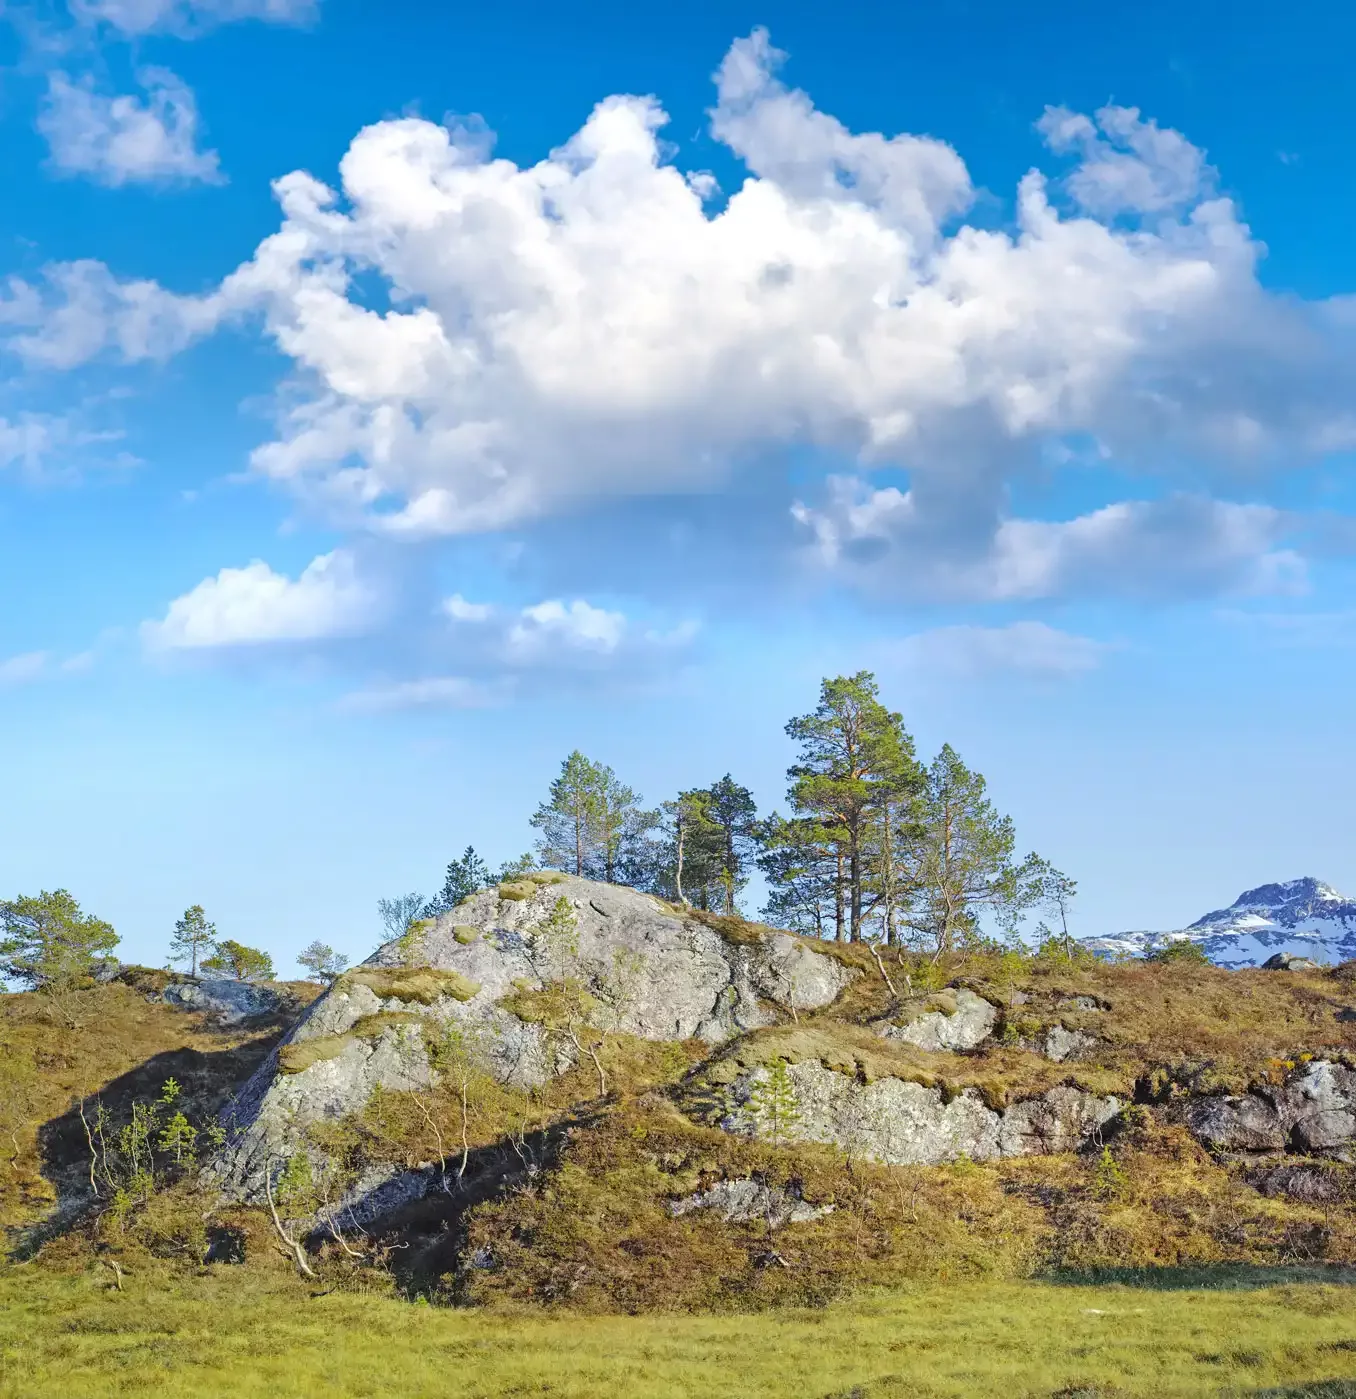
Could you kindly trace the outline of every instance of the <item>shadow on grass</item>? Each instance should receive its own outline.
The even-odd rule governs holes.
[[[1063,1270],[1042,1275],[1037,1280],[1048,1285],[1077,1287],[1114,1285],[1148,1290],[1169,1291],[1193,1290],[1246,1291],[1291,1284],[1356,1285],[1356,1267],[1347,1265],[1301,1264],[1282,1266],[1238,1264],[1214,1264],[1148,1268],[1102,1268],[1079,1270]]]
[[[1324,1381],[1317,1381],[1299,1385],[1250,1391],[1248,1399],[1356,1399],[1356,1380],[1335,1379]]]
[[[162,1051],[108,1082],[86,1100],[75,1101],[64,1113],[40,1125],[37,1135],[42,1175],[55,1188],[56,1203],[43,1219],[7,1231],[7,1252],[0,1254],[11,1262],[29,1261],[47,1243],[68,1231],[97,1203],[91,1191],[91,1150],[87,1128],[101,1102],[110,1114],[112,1136],[130,1117],[134,1101],[153,1102],[158,1098],[166,1081],[173,1078],[181,1090],[177,1102],[199,1126],[215,1120],[231,1095],[263,1061],[283,1031],[278,1027],[274,1033],[246,1044],[219,1050],[202,1050],[190,1047]]]

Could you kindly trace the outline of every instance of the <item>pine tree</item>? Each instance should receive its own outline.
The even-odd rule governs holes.
[[[576,749],[563,762],[560,774],[551,784],[547,801],[539,806],[529,823],[541,832],[537,846],[544,866],[571,870],[582,877],[599,844],[602,825],[602,769]]]
[[[784,818],[774,812],[761,827],[763,850],[757,861],[769,888],[768,899],[761,911],[762,918],[775,926],[822,938],[828,934],[834,918],[837,862],[833,848],[823,838],[822,828],[812,821]]]
[[[0,903],[0,973],[29,987],[58,994],[82,987],[92,979],[102,954],[110,952],[120,939],[109,923],[82,912],[76,899],[66,890],[60,889],[35,896],[22,896]]]
[[[921,799],[912,874],[915,892],[906,920],[938,955],[949,952],[975,935],[986,910],[1003,920],[1015,915],[1032,897],[1030,874],[1035,856],[1021,866],[1014,865],[1015,831],[1010,817],[1000,815],[989,799],[984,776],[969,769],[950,746],[945,744],[929,768]]]
[[[902,717],[880,704],[875,677],[864,671],[851,676],[824,680],[817,710],[788,722],[785,732],[800,744],[800,760],[788,770],[790,805],[808,823],[805,834],[811,844],[826,846],[834,853],[834,938],[860,941],[870,896],[871,838],[886,803],[908,798],[923,782]]]
[[[708,818],[720,832],[720,880],[724,895],[724,912],[728,915],[736,914],[736,895],[748,881],[748,871],[756,852],[758,829],[756,802],[748,788],[738,785],[728,773],[709,788]]]
[[[792,1133],[801,1120],[795,1085],[784,1060],[777,1059],[770,1065],[764,1078],[756,1082],[749,1100],[749,1110],[761,1133],[774,1145],[778,1145]]]
[[[663,803],[663,834],[665,842],[654,881],[662,893],[674,895],[680,902],[703,909],[710,908],[710,893],[718,878],[722,833],[710,816],[710,792],[702,788],[679,792],[676,799]]]
[[[231,939],[225,939],[216,943],[213,956],[203,961],[202,968],[206,971],[221,972],[240,981],[272,980],[275,976],[271,957],[267,953],[244,945]]]
[[[199,957],[216,943],[216,926],[207,921],[203,907],[196,905],[187,909],[184,914],[176,923],[170,946],[170,960],[174,962],[189,962],[191,975],[197,977]]]
[[[344,954],[336,953],[332,947],[319,941],[315,940],[297,956],[297,961],[300,966],[326,985],[332,985],[346,968],[349,959]]]
[[[537,845],[543,865],[610,882],[643,881],[652,861],[648,858],[647,837],[659,822],[658,813],[641,809],[639,795],[619,780],[611,767],[590,761],[577,749],[564,760],[559,776],[552,782],[547,801],[541,804],[529,823],[542,832]]]
[[[610,767],[598,765],[598,848],[591,872],[609,883],[626,882],[639,877],[644,861],[637,859],[649,834],[659,823],[659,813],[642,809],[640,795],[619,780]]]
[[[423,911],[423,917],[434,917],[450,911],[470,896],[494,882],[493,876],[487,864],[469,844],[461,857],[450,862],[447,867],[444,884],[439,894],[425,905]]]

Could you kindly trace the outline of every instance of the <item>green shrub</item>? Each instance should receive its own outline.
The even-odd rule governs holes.
[[[1152,951],[1145,957],[1146,961],[1157,964],[1188,965],[1211,965],[1209,957],[1199,943],[1186,939],[1175,939]]]

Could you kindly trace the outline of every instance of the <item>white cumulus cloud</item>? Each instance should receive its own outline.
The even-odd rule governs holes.
[[[380,599],[372,585],[358,575],[351,554],[340,550],[315,558],[295,580],[276,572],[259,559],[242,568],[225,568],[171,603],[163,620],[143,624],[143,639],[155,650],[184,650],[254,645],[260,643],[314,641],[361,634],[378,619]]]
[[[177,76],[162,68],[143,68],[136,75],[145,95],[104,93],[97,89],[92,77],[73,79],[60,71],[50,75],[47,96],[38,119],[38,128],[49,144],[53,166],[64,174],[84,175],[109,186],[151,182],[222,183],[217,152],[199,148],[198,111],[193,93]]]
[[[1296,521],[1285,512],[1266,505],[1232,503],[1194,495],[1177,495],[1158,500],[1120,502],[1068,520],[996,519],[988,529],[966,531],[964,519],[951,534],[941,532],[911,492],[889,487],[874,490],[857,478],[832,479],[826,503],[817,509],[799,503],[794,514],[810,533],[812,555],[825,570],[847,576],[872,591],[920,591],[959,600],[1015,600],[1093,594],[1171,597],[1183,594],[1297,592],[1306,586],[1305,559],[1285,542],[1296,532]]]
[[[341,162],[338,190],[298,171],[276,181],[282,225],[212,292],[194,297],[117,279],[96,263],[53,266],[42,282],[12,282],[0,302],[12,349],[31,362],[70,366],[99,353],[132,360],[165,356],[229,319],[253,318],[293,365],[275,439],[255,451],[253,467],[342,523],[400,539],[498,530],[621,498],[719,491],[781,446],[810,446],[861,473],[859,486],[798,507],[826,566],[870,583],[869,557],[891,556],[893,585],[990,597],[1038,597],[1083,584],[1150,593],[1172,578],[1189,587],[1291,585],[1299,563],[1283,542],[1286,523],[1263,507],[1189,499],[1114,502],[1073,522],[1014,518],[1010,496],[1052,446],[1090,440],[1104,456],[1147,469],[1182,454],[1278,462],[1356,444],[1351,306],[1271,296],[1255,275],[1261,250],[1198,147],[1131,108],[1108,106],[1089,116],[1052,108],[1039,123],[1056,167],[1023,176],[1006,230],[964,221],[974,193],[961,154],[932,137],[853,132],[778,78],[781,57],[761,30],[734,44],[718,70],[711,129],[749,171],[722,206],[708,177],[676,168],[659,134],[667,119],[654,97],[613,95],[599,102],[581,129],[534,166],[494,158],[484,132],[402,117],[359,131]],[[885,467],[908,475],[908,490],[875,485],[868,474]]]
[[[555,598],[526,608],[508,630],[507,645],[512,654],[525,657],[533,656],[556,646],[601,654],[613,653],[623,641],[628,621],[622,613],[595,607],[580,599],[567,604]]]

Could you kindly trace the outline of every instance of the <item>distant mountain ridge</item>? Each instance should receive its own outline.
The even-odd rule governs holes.
[[[1288,881],[1266,884],[1242,893],[1231,906],[1208,913],[1183,929],[1157,932],[1135,931],[1083,940],[1086,946],[1104,956],[1123,954],[1141,956],[1172,941],[1185,939],[1198,943],[1213,963],[1230,968],[1258,966],[1277,953],[1288,953],[1328,965],[1356,958],[1356,900],[1346,897],[1330,885],[1310,876]]]

